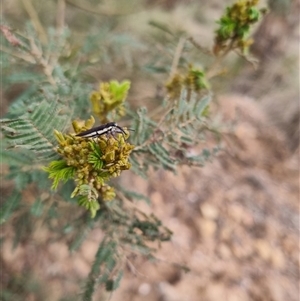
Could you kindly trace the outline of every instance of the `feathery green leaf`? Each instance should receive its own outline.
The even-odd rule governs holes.
[[[67,114],[66,108],[57,101],[48,102],[44,100],[40,103],[35,105],[32,111],[24,114],[19,118],[15,119],[4,119],[0,120],[1,127],[9,142],[11,148],[27,149],[34,152],[38,160],[49,160],[57,157],[58,156],[55,149],[57,143],[53,133],[54,129],[56,129],[63,132],[70,123],[70,114]]]
[[[68,166],[66,162],[63,160],[57,160],[59,161],[54,161],[50,162],[49,166],[45,167],[43,169],[49,173],[49,178],[54,180],[51,189],[56,190],[60,181],[66,182],[68,180],[73,178],[75,174],[76,170],[76,168],[72,166]]]

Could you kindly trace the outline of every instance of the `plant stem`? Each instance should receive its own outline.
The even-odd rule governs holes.
[[[39,35],[41,41],[44,45],[47,44],[47,35],[40,21],[37,13],[31,1],[32,0],[22,0],[24,7],[32,21],[34,27]]]

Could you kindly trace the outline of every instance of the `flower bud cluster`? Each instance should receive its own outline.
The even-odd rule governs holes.
[[[182,89],[184,88],[191,92],[192,91],[198,93],[203,90],[205,90],[209,89],[209,84],[207,80],[206,79],[205,74],[202,70],[194,68],[191,65],[188,70],[185,74],[181,74],[177,73],[172,77],[166,85],[166,90],[167,88],[168,95],[171,100],[179,99]]]
[[[237,0],[239,1],[229,7],[227,7],[226,12],[217,23],[220,25],[216,32],[215,42],[214,49],[214,54],[217,55],[221,52],[233,49],[240,49],[244,53],[247,51],[248,47],[252,44],[252,40],[248,38],[250,30],[250,26],[258,21],[261,15],[265,13],[265,9],[259,9],[255,6],[258,4],[259,0]]]
[[[105,135],[91,139],[84,138],[75,136],[74,134],[64,134],[55,130],[55,135],[59,143],[57,151],[63,158],[68,166],[76,167],[75,177],[76,187],[72,195],[73,196],[77,195],[80,190],[80,186],[85,185],[89,185],[96,189],[103,200],[110,200],[114,198],[115,194],[113,188],[106,184],[107,181],[113,177],[116,177],[120,175],[122,170],[126,170],[130,168],[129,155],[135,146],[127,143],[125,139],[130,135],[126,131],[127,137],[123,137],[123,135],[118,134],[114,137],[109,137]],[[73,126],[77,131],[81,129],[77,121]]]
[[[99,90],[91,92],[90,99],[92,105],[92,109],[95,115],[99,118],[102,123],[108,122],[108,116],[115,120],[121,116],[125,116],[125,111],[124,102],[130,87],[130,81],[124,81],[120,83],[116,81],[111,81],[109,82],[102,82],[99,86]]]

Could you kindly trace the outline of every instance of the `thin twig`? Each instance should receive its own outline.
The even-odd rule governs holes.
[[[55,37],[56,45],[58,45],[57,49],[60,49],[59,45],[61,44],[61,37],[63,33],[65,25],[65,13],[66,5],[65,0],[58,0],[57,8],[56,21],[56,32]],[[53,70],[57,63],[60,55],[59,51],[51,51],[49,54],[48,60],[47,60],[49,65],[50,65],[52,70]]]
[[[33,56],[26,55],[17,51],[13,51],[13,50],[2,45],[0,45],[0,51],[7,53],[12,56],[23,60],[29,63],[35,64],[35,60],[31,57]]]
[[[91,14],[103,16],[114,17],[120,17],[129,15],[141,12],[145,10],[146,9],[141,9],[137,11],[131,12],[125,12],[118,13],[114,12],[102,11],[95,10],[95,8],[91,7],[86,8],[86,3],[84,6],[78,3],[73,3],[72,1],[68,0],[66,0],[66,3],[69,5],[76,7],[76,8]]]
[[[19,40],[9,27],[4,25],[0,25],[0,30],[6,39],[13,47],[22,46],[23,46],[23,44],[20,39]]]
[[[47,77],[50,84],[55,85],[57,84],[52,75],[53,67],[53,66],[49,64],[47,60],[43,57],[42,52],[37,46],[35,43],[33,38],[29,38],[30,46],[31,46],[31,50],[30,52],[38,64],[39,64],[43,67],[44,73]]]
[[[44,45],[47,44],[47,36],[46,32],[43,27],[40,21],[37,13],[34,7],[31,2],[31,0],[22,0],[24,7],[32,21],[34,27],[38,34],[41,41]]]
[[[254,70],[257,70],[259,61],[258,59],[254,57],[249,57],[248,55],[248,57],[240,52],[241,51],[236,50],[235,53],[243,59],[245,60],[253,66]]]
[[[233,38],[227,47],[222,54],[218,55],[215,60],[212,64],[210,68],[207,70],[206,75],[207,79],[211,79],[212,78],[218,74],[219,74],[219,71],[216,72],[215,69],[216,69],[219,64],[220,66],[221,61],[226,57],[228,53],[234,49],[234,47],[233,46],[236,40],[234,39]]]
[[[184,45],[186,41],[186,37],[180,37],[180,38],[177,45],[171,68],[170,75],[169,77],[172,78],[175,74],[178,67],[179,62],[183,49]]]
[[[205,48],[197,43],[194,39],[193,37],[189,37],[187,40],[190,42],[192,42],[190,43],[204,54],[211,56],[213,56],[212,51],[206,48]]]
[[[173,106],[167,110],[161,118],[156,127],[153,131],[151,135],[145,142],[138,146],[134,148],[134,152],[138,151],[142,149],[149,144],[151,144],[152,140],[154,137],[156,133],[156,130],[160,128],[162,124],[165,120],[165,119],[168,115],[174,108]]]
[[[62,32],[64,28],[65,24],[65,13],[66,5],[65,0],[58,0],[57,8],[56,23],[57,35],[59,36]]]

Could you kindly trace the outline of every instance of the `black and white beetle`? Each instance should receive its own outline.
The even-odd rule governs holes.
[[[97,137],[103,135],[111,136],[115,138],[115,134],[118,133],[122,134],[125,140],[125,138],[126,132],[119,126],[114,122],[111,122],[104,124],[82,132],[77,134],[76,136],[82,137],[85,138],[92,138]]]

